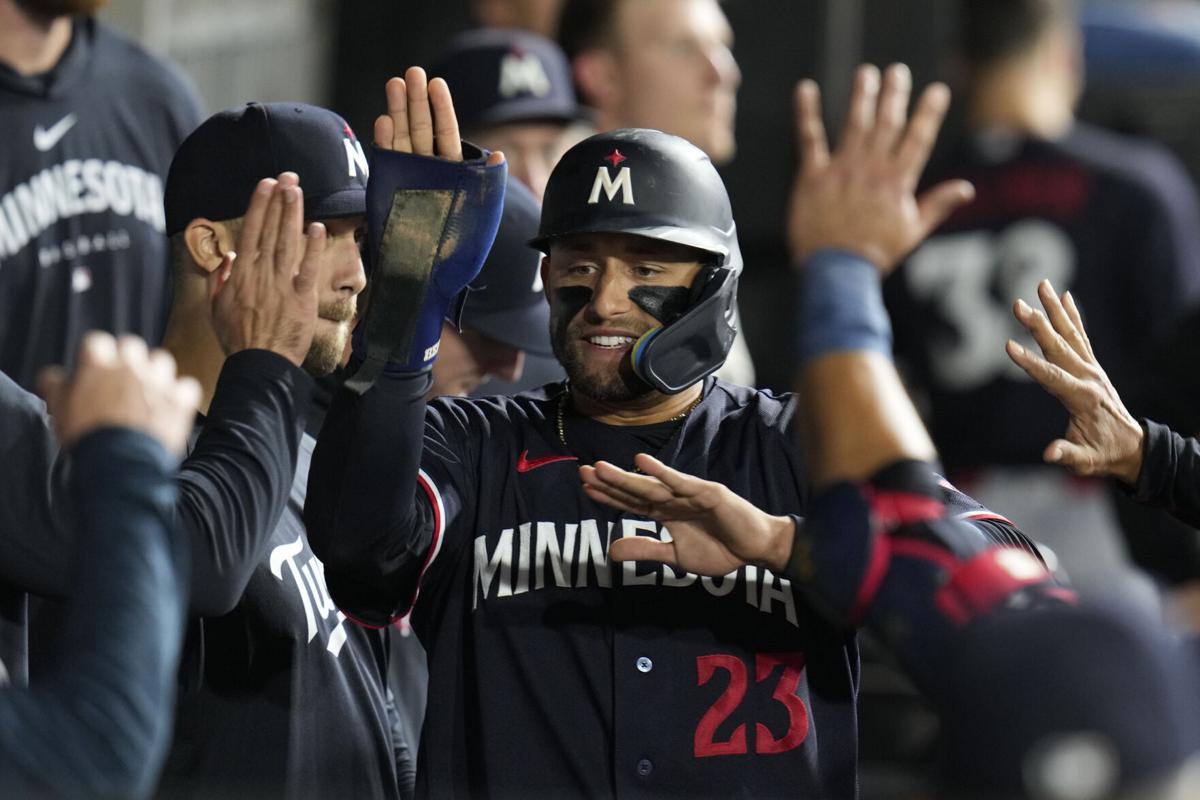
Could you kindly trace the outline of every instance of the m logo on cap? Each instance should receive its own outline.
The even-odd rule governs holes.
[[[612,164],[613,169],[620,168],[614,181],[607,167],[602,165],[598,169],[587,204],[597,204],[602,190],[609,201],[613,200],[618,190],[622,192],[622,203],[630,205],[634,205],[631,171],[629,167],[618,167],[621,163],[628,159],[616,149],[604,159]]]
[[[343,130],[345,134],[343,141],[347,159],[348,171],[348,177],[357,177],[359,170],[365,176],[369,175],[368,160],[360,143],[355,136],[348,124],[343,124]]]
[[[551,84],[542,64],[535,54],[514,49],[505,54],[501,61],[500,71],[499,94],[506,99],[524,93],[531,94],[536,97],[544,97],[551,91]]]

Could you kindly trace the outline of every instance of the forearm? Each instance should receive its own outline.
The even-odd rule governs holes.
[[[147,436],[110,428],[82,439],[74,452],[72,484],[85,529],[81,532],[70,615],[47,678],[30,688],[0,695],[0,783],[15,796],[135,797],[150,794],[169,739],[177,664],[186,599],[187,553],[172,528],[176,490],[172,480],[176,462]]]
[[[291,489],[312,388],[312,378],[279,355],[258,349],[236,353],[225,361],[203,429],[180,473],[178,514],[192,551],[193,576],[190,606],[194,616],[217,616],[228,612],[236,604],[261,557],[263,546],[284,510]]]
[[[384,624],[411,600],[419,573],[428,552],[433,533],[429,504],[418,493],[418,474],[424,443],[426,396],[431,380],[428,371],[406,375],[382,375],[372,388],[361,395],[344,388],[335,397],[319,437],[311,465],[304,517],[312,549],[325,565],[327,582],[334,598],[347,613],[373,624]]]
[[[827,250],[816,254],[804,268],[799,320],[801,353],[800,390],[805,402],[805,433],[809,462],[816,485],[821,486],[840,480],[860,480],[868,477],[887,464],[904,459],[933,461],[935,450],[890,358],[890,327],[883,307],[878,272],[871,263],[848,253]]]
[[[1155,422],[1144,420],[1144,454],[1141,468],[1134,486],[1136,501],[1163,508],[1187,524],[1200,527],[1200,442],[1193,438],[1186,438]]]

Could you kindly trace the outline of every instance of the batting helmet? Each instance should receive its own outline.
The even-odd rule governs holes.
[[[693,247],[713,256],[694,282],[686,309],[675,318],[644,334],[630,351],[636,373],[661,392],[677,393],[718,369],[724,362],[737,334],[736,293],[742,262],[728,195],[722,180],[705,154],[682,138],[647,129],[621,129],[593,136],[572,147],[554,168],[546,189],[538,235],[530,244],[546,253],[555,238],[588,233],[625,233]]]

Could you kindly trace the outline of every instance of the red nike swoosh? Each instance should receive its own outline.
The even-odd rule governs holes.
[[[525,473],[543,466],[557,462],[570,461],[576,461],[579,459],[574,456],[550,456],[534,459],[532,460],[528,459],[528,450],[524,450],[520,455],[517,462],[516,469],[518,473]]]

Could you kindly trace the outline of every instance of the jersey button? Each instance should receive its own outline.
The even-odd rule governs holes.
[[[649,658],[644,656],[638,658],[636,661],[636,666],[637,670],[643,673],[649,673],[653,668],[653,661]]]
[[[637,764],[637,772],[639,776],[644,778],[649,776],[653,770],[653,765],[651,761],[647,759],[640,759]]]

